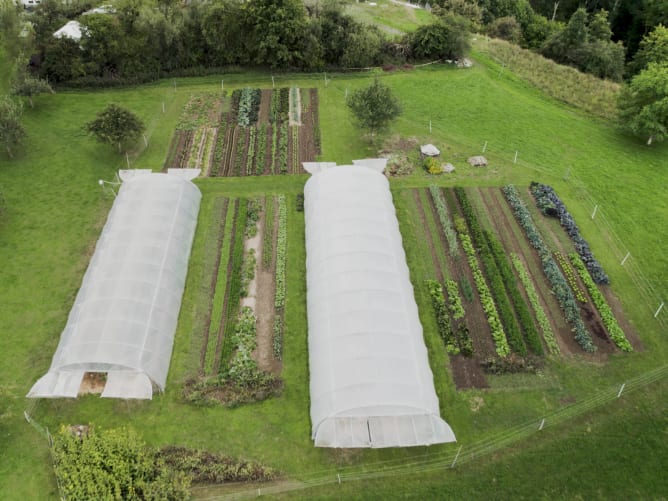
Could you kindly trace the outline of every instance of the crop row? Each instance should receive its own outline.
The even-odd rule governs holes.
[[[238,211],[233,229],[233,240],[230,250],[230,258],[228,263],[227,300],[227,307],[223,341],[221,356],[221,368],[225,367],[233,348],[232,336],[238,315],[241,293],[242,269],[244,254],[244,243],[243,232],[239,230],[245,227],[246,223],[248,202],[247,199],[239,199]]]
[[[276,249],[275,290],[275,308],[278,310],[283,308],[285,304],[286,286],[286,264],[287,242],[287,204],[285,195],[278,195],[278,229]]]
[[[271,157],[271,174],[275,174],[277,170],[278,158],[277,159],[278,139],[278,126],[274,125],[272,127],[272,134]]]
[[[456,355],[460,353],[460,349],[456,342],[449,317],[448,310],[441,285],[438,281],[429,279],[426,282],[434,311],[436,317],[438,333],[445,345],[447,353],[451,355]]]
[[[516,314],[526,342],[531,351],[538,355],[544,355],[544,350],[539,335],[528,307],[517,286],[516,279],[506,255],[505,251],[501,243],[491,233],[484,231],[488,247],[494,259],[508,294],[515,309]]]
[[[238,128],[234,131],[237,133],[236,148],[234,160],[234,172],[236,176],[241,175],[243,164],[245,154],[247,149],[246,144],[246,128]]]
[[[299,104],[299,96],[300,90],[297,86],[290,87],[290,108],[291,120],[295,123],[300,123],[301,117],[301,110]]]
[[[231,237],[231,229],[234,223],[234,214],[236,201],[232,202],[222,197],[217,197],[214,202],[212,223],[210,229],[206,234],[205,247],[207,260],[213,257],[213,261],[207,264],[205,269],[212,269],[211,281],[209,287],[208,323],[203,326],[207,331],[202,368],[205,374],[211,374],[215,361],[215,355],[218,339],[218,334],[221,324],[227,277],[227,260],[229,256],[229,248]]]
[[[459,294],[459,289],[457,283],[451,279],[447,279],[445,282],[449,303],[448,305],[450,312],[455,320],[462,319],[465,315],[465,311],[462,304],[461,298]]]
[[[247,297],[249,293],[249,288],[250,284],[255,277],[256,263],[256,254],[255,249],[251,248],[244,256],[241,274],[240,297]]]
[[[476,252],[463,220],[458,218],[455,222],[455,226],[459,234],[460,242],[465,253],[474,278],[474,281],[480,297],[482,307],[486,316],[491,330],[491,334],[496,346],[496,351],[499,356],[507,356],[510,352],[507,338],[500,320],[497,308],[483,274],[479,266]]]
[[[569,285],[578,301],[583,304],[587,302],[587,300],[583,290],[579,287],[577,279],[577,274],[567,259],[558,251],[554,251],[554,255],[564,274]]]
[[[553,332],[548,318],[538,298],[536,290],[526,269],[520,259],[516,254],[511,254],[511,259],[528,297],[544,339],[550,353],[555,354],[559,354],[560,350]]]
[[[240,126],[247,127],[257,122],[261,95],[261,90],[248,87],[246,87],[241,90],[237,121]]]
[[[253,175],[253,163],[255,159],[255,147],[257,131],[256,127],[252,126],[254,127],[249,127],[249,135],[247,152],[246,157],[246,175]]]
[[[481,227],[476,213],[472,206],[464,189],[455,187],[454,191],[465,217],[466,225],[460,220],[455,225],[465,230],[467,226],[474,245],[479,249],[479,258],[488,281],[490,291],[496,305],[499,316],[503,326],[507,341],[512,351],[522,356],[527,355],[527,349],[522,337],[519,326],[506,290],[507,286],[497,264],[495,257],[487,244],[492,235],[486,235]]]
[[[274,358],[278,360],[282,360],[283,333],[283,318],[279,313],[274,317],[273,332],[272,345]]]
[[[527,209],[513,185],[506,185],[502,190],[513,211],[516,219],[525,232],[530,244],[538,251],[545,275],[549,282],[552,290],[558,301],[567,321],[573,326],[575,333],[575,338],[579,345],[587,352],[592,352],[596,350],[590,334],[586,329],[580,315],[579,307],[567,282],[553,258],[550,249],[546,246]]]
[[[292,136],[292,173],[299,173],[299,127],[295,126],[290,127],[290,132]]]
[[[289,88],[285,87],[273,91],[270,106],[270,122],[275,123],[287,121],[289,109]]]
[[[613,312],[588,271],[580,256],[576,253],[570,253],[569,258],[588,290],[594,304],[600,314],[605,327],[613,341],[621,350],[629,352],[634,350],[614,316]]]
[[[459,249],[456,232],[452,226],[448,209],[441,191],[439,187],[432,184],[429,188],[430,193],[436,209],[441,226],[447,240],[450,254],[454,258],[459,257]]]
[[[263,123],[258,127],[257,134],[257,146],[255,152],[255,174],[260,175],[264,172],[266,156],[267,140],[267,124]]]
[[[283,174],[287,173],[288,169],[288,143],[289,127],[288,122],[281,124],[280,130],[278,150],[279,158],[279,172]]]
[[[263,240],[262,263],[264,269],[269,269],[273,259],[273,248],[274,214],[274,201],[273,197],[269,196],[265,198],[265,219],[263,235]]]
[[[538,183],[532,182],[530,186],[531,191],[535,198],[537,206],[544,214],[559,218],[560,223],[573,242],[577,252],[586,266],[594,282],[598,284],[609,284],[609,278],[598,261],[593,255],[588,243],[581,235],[578,227],[573,218],[566,208],[564,204],[551,186]]]
[[[223,376],[240,386],[251,386],[256,380],[259,370],[257,364],[251,355],[257,346],[257,336],[256,317],[253,311],[250,307],[243,307],[239,314],[231,337],[232,353],[227,367]]]

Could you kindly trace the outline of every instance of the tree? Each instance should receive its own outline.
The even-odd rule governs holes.
[[[458,59],[466,55],[470,47],[469,33],[467,26],[467,21],[460,17],[448,16],[437,22],[419,27],[414,33],[408,36],[412,57],[417,60],[454,59]]]
[[[636,135],[647,138],[647,145],[651,145],[655,141],[661,141],[668,137],[668,61],[662,64],[656,63],[650,63],[646,69],[642,71],[623,87],[618,99],[619,118],[621,127]]]
[[[650,62],[660,63],[668,61],[668,28],[660,24],[657,26],[641,40],[639,48],[629,66],[629,70],[634,74],[639,72],[647,67]]]
[[[261,65],[269,65],[273,68],[286,69],[292,67],[304,66],[303,53],[303,47],[308,26],[305,6],[301,0],[251,0],[243,4],[243,14],[244,31],[249,36],[250,44],[254,51],[254,63]]]
[[[400,115],[401,111],[401,107],[399,101],[393,94],[390,88],[382,83],[376,78],[372,84],[367,87],[352,92],[348,98],[346,103],[359,127],[369,130],[372,142],[375,133],[386,128],[390,122]]]
[[[86,124],[85,129],[91,134],[96,137],[98,141],[112,145],[117,145],[119,152],[122,152],[122,148],[136,141],[145,129],[145,127],[141,120],[133,113],[115,104],[109,104],[107,108],[98,114],[96,119]]]
[[[543,55],[559,63],[576,64],[580,56],[579,52],[586,43],[588,39],[587,20],[587,11],[583,8],[579,8],[571,17],[568,23],[564,29],[555,33],[547,39],[542,49]]]
[[[488,34],[493,37],[503,39],[516,44],[520,42],[522,35],[521,27],[515,18],[511,16],[505,16],[494,20],[488,27]]]
[[[21,119],[23,110],[22,104],[13,100],[8,96],[6,96],[0,100],[0,142],[6,150],[8,155],[12,158],[14,148],[21,144],[26,135],[25,129],[21,123]]]
[[[31,108],[34,107],[33,100],[33,96],[43,93],[53,93],[53,89],[48,82],[39,78],[32,77],[24,72],[13,86],[12,92],[14,95],[27,97],[29,101]]]

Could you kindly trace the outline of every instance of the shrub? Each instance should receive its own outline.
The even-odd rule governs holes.
[[[430,174],[436,175],[437,174],[441,174],[443,171],[442,167],[440,163],[436,158],[432,157],[426,157],[423,162],[423,166],[426,171]]]

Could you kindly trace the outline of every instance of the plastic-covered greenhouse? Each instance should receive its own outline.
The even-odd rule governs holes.
[[[49,371],[30,390],[28,397],[77,397],[85,373],[107,373],[102,397],[151,399],[154,385],[164,391],[187,271],[190,252],[196,226],[201,196],[198,188],[190,181],[200,171],[183,169],[165,174],[146,171],[121,171],[123,182],[111,209],[62,334]]]
[[[312,437],[317,447],[384,447],[424,445],[456,441],[451,428],[441,417],[429,362],[388,181],[382,173],[386,161],[373,159],[354,162],[356,166],[335,166],[330,163],[309,163],[304,166],[312,175],[305,187],[306,244],[307,258],[307,301]]]

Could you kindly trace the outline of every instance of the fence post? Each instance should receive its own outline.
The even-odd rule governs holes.
[[[486,140],[483,146],[482,151],[484,153],[485,153],[488,142]]]
[[[625,387],[625,383],[623,383],[620,388],[617,395],[617,398],[620,398]]]
[[[545,419],[543,418],[540,424],[538,429],[540,430],[538,431],[542,431],[544,427],[545,421]]]
[[[654,315],[654,318],[658,318],[657,317],[664,306],[664,302],[661,302],[661,303],[656,311]]]
[[[458,450],[454,459],[452,463],[450,468],[454,468],[455,465],[462,449],[463,445],[458,449]]]
[[[598,209],[598,203],[597,206],[596,204],[592,213],[591,217],[592,221],[595,217]]]
[[[516,151],[515,154],[513,163],[515,163],[516,165],[518,156],[518,151]]]
[[[341,478],[339,473],[337,473],[338,484],[341,484]]]
[[[622,267],[630,256],[630,252],[627,252],[626,256],[623,259],[620,264],[621,264]]]

